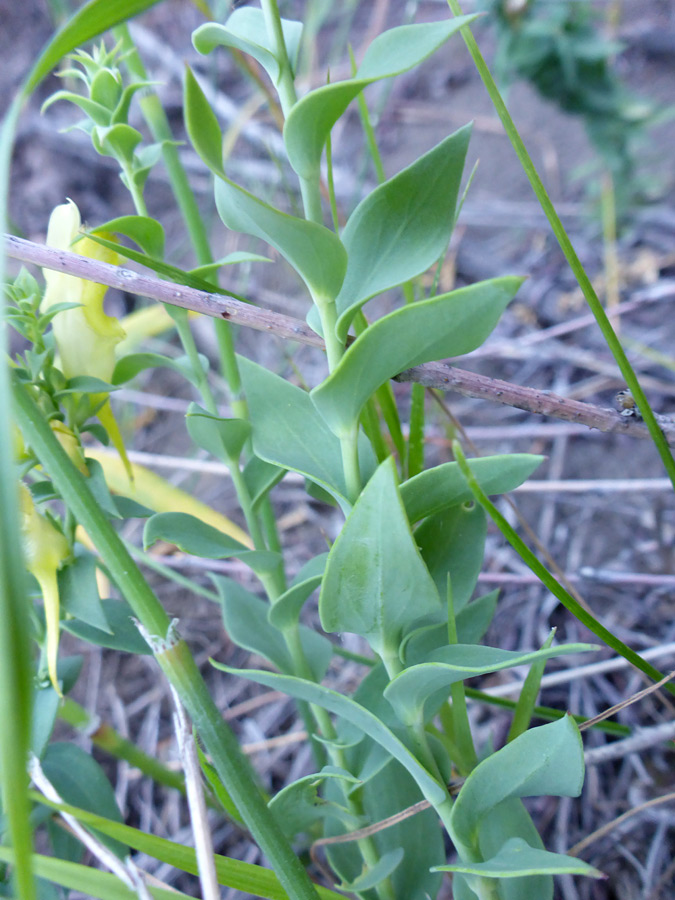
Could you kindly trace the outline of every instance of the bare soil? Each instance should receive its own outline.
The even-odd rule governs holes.
[[[528,280],[486,346],[460,364],[485,374],[605,406],[624,383],[596,327],[580,327],[558,337],[547,331],[585,315],[585,306],[461,41],[455,40],[417,71],[367,95],[373,109],[387,97],[376,125],[388,175],[394,173],[462,124],[475,121],[469,167],[481,161],[454,236],[442,288],[508,273],[526,274]],[[480,453],[541,452],[547,461],[535,475],[538,489],[516,493],[517,511],[502,507],[514,523],[524,519],[596,616],[637,651],[655,650],[654,664],[665,672],[675,667],[675,502],[652,444],[598,432],[449,394],[438,405],[429,398],[428,460],[432,464],[450,459],[450,434],[461,427]],[[638,309],[621,318],[621,334],[657,413],[675,414],[675,205],[675,122],[654,129],[647,149],[662,186],[653,205],[634,211],[618,242],[621,300],[644,298]],[[39,104],[62,84],[50,77],[26,107],[17,140],[11,188],[11,225],[16,234],[43,241],[51,208],[71,196],[90,225],[134,211],[111,162],[96,155],[82,131],[58,132],[75,120],[73,108],[59,103],[41,117]],[[523,83],[509,91],[509,108],[558,207],[577,251],[603,295],[603,245],[597,216],[588,209],[583,182],[573,176],[592,154],[581,123],[554,110]],[[623,813],[672,791],[673,744],[664,741],[591,766],[581,800],[548,799],[532,804],[548,847],[563,851]],[[609,875],[606,882],[560,879],[555,890],[560,900],[666,900],[675,886],[673,801],[644,811],[590,844],[580,855]],[[85,654],[85,671],[78,687],[80,700],[147,751],[167,761],[176,758],[167,692],[151,660],[120,655],[65,639],[63,650]],[[223,52],[205,61],[192,50],[189,34],[201,21],[194,6],[167,0],[138,21],[135,37],[179,137],[183,138],[180,108],[183,61],[214,80],[223,102],[239,109],[256,90]],[[489,641],[510,649],[540,645],[555,624],[559,641],[589,640],[590,635],[538,584],[498,532],[490,530],[482,584],[503,589]],[[620,33],[628,46],[616,64],[633,90],[667,105],[675,98],[675,9],[669,0],[624,0]],[[237,665],[247,660],[225,635],[217,606],[175,585],[157,582],[157,589],[203,665],[218,705],[225,712],[263,692],[211,672],[208,656]],[[136,450],[174,455],[192,454],[181,417],[192,393],[160,370],[135,385],[146,397],[122,391],[124,424]],[[301,729],[291,702],[276,698],[232,720],[244,744],[257,744],[252,757],[266,789],[277,789],[309,770],[311,759],[303,742],[262,743]],[[278,155],[279,135],[264,106],[243,122],[229,165],[234,178],[275,202],[288,203],[289,168]],[[53,28],[45,2],[0,0],[0,108]],[[123,763],[115,765],[97,753],[112,775],[121,809],[129,822],[176,840],[190,840],[184,805],[176,793],[155,787]],[[298,482],[288,478],[274,492],[291,573],[322,548],[340,527],[336,512],[308,499]],[[335,4],[308,79],[313,85],[323,82],[328,58],[333,80],[346,74],[343,50],[331,58],[334,41],[343,49],[345,32],[359,55],[377,21],[399,25],[409,4],[393,2]],[[640,673],[621,665],[591,674],[579,673],[542,690],[541,703],[591,717],[646,686]],[[279,262],[233,274],[229,286],[263,306],[303,317],[308,302],[293,274]],[[373,182],[355,109],[335,131],[333,148],[341,212],[346,213]],[[241,332],[241,351],[284,374],[315,384],[324,369],[319,352],[286,346],[273,337]],[[160,166],[147,185],[148,208],[166,227],[169,260],[188,267],[191,254]],[[213,231],[216,255],[253,246],[246,237],[225,232],[214,214],[209,182],[187,142],[181,151]],[[239,522],[235,499],[228,479],[176,470],[161,472]],[[670,721],[673,707],[662,692],[630,707],[615,718],[636,729]],[[229,823],[214,818],[216,850],[252,862],[261,862],[257,849]],[[509,725],[506,716],[478,705],[472,712],[479,735],[499,745]],[[150,860],[139,860],[159,878],[197,896],[196,882]],[[330,672],[336,686],[355,684],[361,669],[344,661]],[[208,585],[205,565],[173,560],[193,581]],[[417,21],[444,16],[444,3],[417,3]],[[494,49],[493,32],[486,23],[475,30],[488,60]],[[121,314],[134,306],[134,297],[110,296],[111,308]],[[596,731],[586,735],[587,748],[609,744],[613,739]],[[214,352],[207,322],[198,330],[205,353]],[[230,562],[219,567],[247,583],[246,569]],[[482,689],[508,683],[512,673],[485,680]],[[612,481],[575,490],[575,481]],[[341,638],[348,649],[363,649],[348,635]],[[614,655],[601,649],[592,659],[609,661]],[[395,386],[404,404],[410,388]],[[315,606],[307,614],[318,628]],[[579,664],[574,658],[549,668]]]

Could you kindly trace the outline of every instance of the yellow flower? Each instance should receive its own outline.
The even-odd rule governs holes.
[[[57,571],[70,554],[68,543],[63,534],[44,516],[39,513],[35,507],[29,490],[24,484],[20,484],[21,529],[26,567],[39,583],[43,598],[47,633],[47,659],[49,676],[55,690],[61,695],[61,691],[57,676],[57,668],[60,622],[60,609],[57,576]]]
[[[103,302],[107,287],[56,271],[44,269],[46,288],[41,306],[43,313],[56,303],[80,303],[79,307],[59,312],[53,319],[52,326],[59,357],[60,368],[67,379],[81,375],[92,376],[109,383],[116,362],[115,348],[125,337],[125,332],[118,320],[104,313]],[[70,199],[67,203],[56,207],[50,217],[46,244],[57,249],[70,251],[91,259],[117,265],[119,255],[86,236],[71,247],[80,230],[81,218],[77,207]],[[90,396],[93,404],[101,403],[97,415],[124,462],[130,481],[132,474],[120,432],[105,394],[95,394]]]
[[[46,289],[41,306],[43,313],[54,304],[63,302],[80,303],[80,307],[61,312],[53,319],[53,330],[58,350],[61,368],[66,378],[82,375],[93,376],[109,382],[115,365],[115,347],[126,335],[118,320],[104,313],[103,302],[107,287],[62,273],[44,269]],[[47,246],[70,251],[94,260],[115,264],[119,262],[118,254],[85,237],[71,247],[80,230],[81,222],[78,208],[71,200],[67,203],[56,207],[51,215],[47,235]]]

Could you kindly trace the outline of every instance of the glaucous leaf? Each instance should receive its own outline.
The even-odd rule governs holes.
[[[289,674],[293,672],[293,663],[281,631],[269,624],[268,619],[269,605],[245,589],[232,579],[221,576],[211,575],[212,580],[219,592],[225,628],[232,640],[239,646],[263,657],[283,672]],[[329,640],[313,630],[300,625],[300,640],[313,676],[319,682],[324,676],[332,656],[332,647]]]
[[[59,29],[36,60],[22,87],[23,94],[27,96],[58,63],[71,51],[88,43],[91,39],[153,6],[159,0],[95,0],[79,8]]]
[[[495,806],[507,798],[545,795],[560,796],[578,796],[583,786],[584,772],[583,746],[577,725],[569,715],[558,721],[531,729],[484,760],[471,772],[459,793],[451,814],[452,839],[462,856],[461,845],[473,847],[477,839],[479,823]]]
[[[344,341],[355,314],[369,298],[422,274],[445,251],[454,226],[456,203],[471,130],[471,126],[465,126],[422,156],[409,166],[373,190],[353,211],[342,234],[342,240],[348,256],[347,270],[336,303],[339,317],[336,331]]]
[[[404,857],[404,847],[398,847],[384,854],[371,866],[364,864],[362,873],[351,882],[341,884],[339,889],[353,893],[360,893],[371,889],[388,877],[397,869]]]
[[[370,45],[354,78],[320,87],[308,93],[293,106],[285,122],[284,139],[290,162],[297,174],[310,180],[318,175],[322,153],[331,129],[358,93],[374,81],[395,76],[409,70],[431,55],[454,33],[463,25],[473,20],[476,16],[463,16],[443,21],[409,25],[393,28],[377,36]]]
[[[31,712],[31,736],[30,747],[31,751],[37,758],[41,758],[50,740],[56,719],[63,700],[48,680],[36,686]],[[73,687],[82,669],[83,657],[78,655],[59,659],[57,666],[57,681],[61,686],[63,695],[67,695]]]
[[[319,607],[322,626],[328,632],[352,632],[364,637],[374,651],[384,659],[397,658],[399,645],[406,625],[418,617],[438,610],[441,606],[438,592],[420,554],[410,529],[401,500],[393,457],[380,465],[358,498],[330,552],[320,594]]]
[[[495,856],[483,863],[463,863],[435,867],[435,871],[460,872],[490,878],[513,878],[525,876],[567,874],[584,875],[603,879],[603,874],[592,866],[577,858],[532,847],[519,837],[508,839]]]
[[[250,436],[251,428],[250,423],[242,419],[221,417],[210,413],[195,403],[191,403],[187,410],[186,421],[187,430],[195,444],[227,464],[237,463],[244,447]]]
[[[498,599],[499,589],[495,590],[478,598],[464,607],[456,617],[456,624],[458,643],[477,644],[484,636],[494,616]]]
[[[165,355],[147,352],[140,353],[130,353],[118,360],[112,374],[112,381],[114,385],[120,385],[132,379],[142,371],[152,368],[169,368],[176,372],[196,386],[196,376],[189,361],[186,356],[172,358]],[[208,358],[200,354],[199,359],[205,372],[209,370]]]
[[[460,356],[475,349],[483,343],[497,323],[503,311],[522,283],[522,278],[506,277],[478,283],[428,300],[407,305],[375,321],[352,343],[330,375],[311,392],[312,399],[329,426],[338,436],[349,433],[368,399],[392,377],[412,367],[441,359]],[[407,256],[405,248],[401,255]]]
[[[346,509],[350,509],[344,478],[339,440],[329,429],[312,403],[309,394],[264,368],[243,357],[238,357],[240,372],[251,416],[253,445],[256,455],[270,463],[302,474],[325,489]],[[364,479],[372,473],[375,463],[369,444],[363,439],[359,445],[361,469]]]
[[[585,652],[595,649],[591,644],[569,644],[543,650],[526,652],[518,651],[508,651],[480,645],[465,645],[456,644],[443,647],[431,654],[431,660],[405,669],[391,681],[383,693],[395,710],[399,719],[406,724],[414,724],[422,715],[425,721],[438,710],[427,708],[429,699],[438,700],[439,692],[455,683],[475,676],[570,653]]]
[[[74,560],[62,568],[58,573],[59,596],[62,610],[66,613],[105,632],[111,633],[104,611],[99,594],[96,576],[96,564],[93,556],[87,553],[78,553]]]
[[[271,489],[282,480],[287,470],[272,464],[253,454],[246,464],[243,471],[243,478],[248,489],[254,510],[258,503],[266,497]]]
[[[215,200],[217,209],[223,223],[232,230],[252,235],[268,243],[280,253],[304,281],[313,299],[317,304],[334,302],[344,280],[347,264],[347,253],[339,237],[323,225],[287,214],[266,203],[222,175],[215,181]]]
[[[122,234],[134,241],[141,249],[145,253],[151,256],[160,258],[164,256],[165,234],[162,225],[156,220],[147,216],[129,215],[110,220],[92,230],[90,234],[96,235],[102,232],[105,237],[111,233]]]
[[[480,821],[478,841],[480,857],[484,860],[489,859],[495,855],[503,844],[505,839],[517,837],[526,842],[532,848],[544,850],[543,842],[531,816],[520,799],[512,796],[498,804]],[[500,883],[499,890],[501,900],[553,900],[554,886],[551,875],[540,875],[523,878],[510,878]],[[466,877],[460,873],[454,873],[453,878],[453,889],[461,890],[466,887],[467,896],[473,900],[473,894],[466,884]],[[464,897],[465,893],[458,895]]]
[[[79,638],[93,644],[138,655],[150,655],[152,651],[140,634],[134,623],[134,614],[130,606],[124,600],[102,599],[101,604],[109,630],[102,630],[78,619],[63,619],[61,623],[62,628]]]
[[[478,504],[463,504],[451,507],[424,520],[414,532],[415,541],[435,583],[440,597],[445,598],[449,574],[454,612],[457,616],[467,604],[475,588],[483,561],[487,526],[485,513]]]
[[[49,745],[43,756],[41,763],[44,773],[65,802],[99,814],[118,822],[122,822],[122,817],[116,802],[114,792],[100,765],[87,753],[75,744],[62,742],[54,742]],[[103,835],[98,836],[112,851],[122,858],[128,854],[128,848],[117,841]]]
[[[449,507],[472,501],[473,495],[467,485],[456,462],[451,462],[429,469],[401,484],[401,495],[411,524]],[[530,454],[510,454],[468,460],[469,466],[483,489],[488,495],[506,493],[521,485],[543,461],[544,457]]]
[[[207,23],[194,30],[192,37],[193,45],[200,54],[206,55],[218,46],[230,47],[241,51],[253,57],[266,71],[276,85],[279,77],[279,64],[274,47],[268,35],[262,10],[249,7],[243,7],[234,11],[223,25],[216,23]],[[281,25],[291,67],[295,70],[303,26],[301,22],[281,18]]]
[[[298,834],[308,831],[315,822],[333,817],[350,831],[360,827],[360,821],[342,806],[318,795],[318,788],[328,779],[334,779],[357,783],[356,779],[348,773],[323,769],[321,772],[301,778],[279,791],[272,799],[268,805],[286,834],[291,838]]]
[[[391,875],[393,896],[410,900],[425,900],[429,897],[436,897],[443,877],[429,870],[446,860],[442,829],[438,825],[438,817],[433,809],[428,809],[379,832],[377,836],[377,848],[380,853],[387,853],[399,847],[405,848],[405,856]],[[408,773],[395,760],[390,762],[362,786],[360,795],[366,822],[378,822],[419,801],[419,789]],[[326,852],[332,867],[345,882],[355,880],[362,866],[362,860],[355,844],[327,845]],[[326,836],[331,836],[339,830],[327,823]]]
[[[155,542],[161,540],[175,545],[183,552],[210,559],[221,559],[235,556],[257,573],[266,573],[275,568],[279,560],[279,556],[276,552],[251,550],[245,545],[216,528],[187,513],[157,513],[146,522],[144,529],[144,549],[146,550]]]
[[[306,601],[321,583],[323,575],[318,574],[292,586],[280,596],[276,600],[273,605],[269,607],[268,618],[270,624],[277,628],[281,629],[298,621],[302,607]]]
[[[224,176],[222,156],[222,135],[220,125],[202,89],[189,66],[186,66],[183,103],[185,127],[191,142],[198,155],[208,168],[218,176]]]
[[[251,669],[235,669],[211,660],[213,666],[223,671],[269,687],[310,703],[314,703],[344,719],[369,736],[397,759],[412,776],[425,797],[432,803],[441,803],[445,796],[444,789],[417,760],[391,730],[384,725],[378,717],[365,708],[346,696],[316,683],[295,677]]]
[[[93,148],[100,154],[110,156],[129,165],[133,165],[134,152],[143,139],[142,134],[136,129],[125,123],[118,123],[108,127],[100,126],[93,130],[91,135]]]

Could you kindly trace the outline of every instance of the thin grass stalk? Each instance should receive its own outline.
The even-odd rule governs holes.
[[[176,634],[166,613],[92,495],[85,479],[70,460],[24,386],[15,383],[14,396],[17,419],[27,443],[32,447],[65,502],[88,533],[122,594],[130,605],[146,633],[155,639],[155,657],[169,681],[177,691],[212,759],[216,769],[252,834],[267,857],[292,900],[316,900],[317,895],[302,865],[262,799],[234,734],[223,720],[209,693],[187,645]]]
[[[459,442],[453,441],[453,453],[467,482],[476,500],[485,510],[521,558],[548,589],[557,597],[561,604],[595,635],[649,677],[657,682],[665,676],[619,639],[584,608],[547,570],[489,499],[480,486],[468,465]],[[671,694],[675,695],[675,686],[667,682],[664,686]]]
[[[470,54],[534,192],[570,267],[574,274],[609,348],[634,398],[674,488],[675,484],[675,461],[664,435],[607,315],[580,260],[547,192],[476,42],[468,26],[464,26],[460,30]],[[458,0],[446,0],[455,17],[463,14]]]
[[[36,893],[32,870],[32,830],[29,818],[28,782],[26,773],[31,725],[32,685],[30,630],[30,605],[27,597],[18,526],[19,516],[16,479],[12,445],[11,396],[9,369],[5,361],[9,351],[5,307],[6,300],[4,291],[0,289],[0,535],[0,717],[5,726],[0,728],[0,781],[3,812],[15,855],[14,884],[16,895],[27,900],[34,900]],[[20,109],[20,99],[16,98],[4,118],[0,135],[0,228],[6,228],[9,175],[14,132]],[[0,252],[0,286],[5,283],[6,256],[3,248]]]
[[[154,140],[162,143],[162,158],[167,171],[173,194],[187,228],[196,257],[200,265],[206,265],[213,260],[207,232],[187,176],[180,160],[174,138],[166,114],[157,94],[153,91],[139,95],[139,105]],[[122,42],[122,50],[125,54],[125,63],[129,71],[137,81],[144,81],[148,78],[146,70],[126,23],[113,30],[114,37]]]

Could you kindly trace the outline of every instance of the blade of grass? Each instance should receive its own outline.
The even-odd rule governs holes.
[[[527,177],[567,261],[580,287],[627,385],[633,395],[668,475],[675,489],[675,460],[631,365],[604,309],[561,221],[538,173],[477,44],[468,26],[464,26],[460,31],[475,65]],[[463,14],[458,0],[446,0],[455,17]]]
[[[90,491],[87,481],[72,463],[25,387],[15,383],[13,393],[17,419],[26,441],[32,448],[68,507],[90,536],[119,589],[132,608],[153,647],[157,661],[168,679],[177,691],[211,757],[219,775],[229,792],[252,834],[268,858],[292,900],[316,900],[317,896],[304,868],[292,849],[282,830],[262,799],[234,734],[222,719],[185,642],[179,638],[172,623]]]
[[[517,701],[502,697],[494,696],[474,688],[465,687],[466,696],[471,699],[483,703],[505,709],[515,710]],[[532,717],[546,721],[553,721],[570,714],[576,723],[581,726],[587,721],[587,717],[569,713],[565,710],[559,710],[551,707],[536,705],[532,711]],[[617,736],[630,736],[632,732],[628,726],[613,722],[604,721],[591,726],[595,729]]]
[[[515,708],[512,722],[507,738],[508,743],[526,731],[529,727],[539,690],[546,663],[546,660],[541,660],[532,664],[527,675]],[[555,633],[555,628],[553,628],[543,645],[542,649],[548,649],[552,644]]]
[[[4,290],[0,290],[0,536],[0,706],[0,716],[6,725],[0,729],[0,782],[3,808],[6,824],[15,853],[14,885],[17,896],[30,900],[36,897],[32,869],[32,831],[29,819],[26,767],[29,744],[32,696],[32,675],[30,663],[29,613],[19,534],[19,516],[12,442],[13,426],[10,416],[11,396],[8,367],[5,362],[9,353]],[[21,105],[18,99],[12,103],[3,122],[0,138],[0,231],[5,229],[7,210],[7,191],[14,130]],[[5,283],[5,253],[0,249],[0,286]]]
[[[459,442],[453,441],[453,452],[466,481],[475,498],[490,516],[499,529],[526,564],[567,610],[571,612],[585,627],[650,678],[656,681],[663,679],[663,674],[625,644],[603,625],[572,597],[548,571],[501,514],[483,491],[468,465]],[[675,695],[675,686],[669,683],[664,686],[671,694]]]
[[[35,798],[45,805],[57,810],[64,809],[84,824],[95,828],[102,833],[119,840],[133,849],[192,874],[197,872],[195,850],[167,839],[145,833],[133,827],[112,821],[96,814],[65,804],[55,804],[36,794]],[[286,900],[286,894],[274,873],[263,867],[215,854],[216,867],[220,884],[248,894],[273,900]],[[336,900],[344,896],[325,888],[316,886],[321,900]]]

